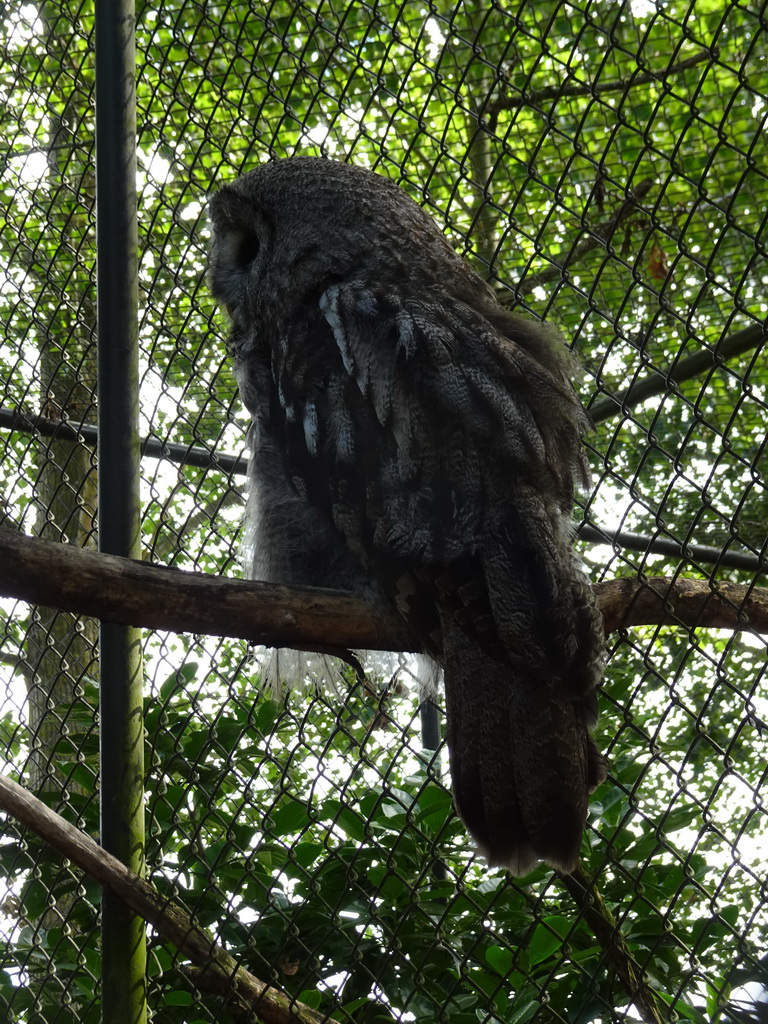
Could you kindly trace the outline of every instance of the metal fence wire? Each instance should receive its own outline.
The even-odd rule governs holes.
[[[578,388],[597,425],[588,440],[594,484],[579,510],[580,549],[593,581],[658,576],[760,587],[765,572],[766,270],[768,57],[765,8],[735,0],[539,0],[508,5],[464,0],[409,2],[164,0],[137,10],[137,59],[143,551],[148,562],[238,577],[246,421],[223,345],[226,328],[205,285],[207,193],[268,158],[303,153],[350,160],[394,179],[435,217],[458,250],[492,283],[505,303],[557,323],[586,368]],[[240,641],[181,633],[145,632],[147,876],[258,977],[341,1022],[755,1021],[768,1019],[765,640],[743,615],[738,629],[698,628],[696,622],[623,628],[611,634],[597,738],[609,761],[609,779],[593,796],[583,850],[583,889],[544,866],[520,881],[482,863],[452,809],[444,756],[425,744],[409,665],[319,690],[308,677],[293,693],[263,687],[264,653]],[[12,2],[0,12],[0,256],[2,525],[83,548],[96,546],[93,12],[91,4]],[[84,832],[98,835],[97,624],[91,619],[5,598],[0,605],[0,742],[5,770]],[[8,816],[0,836],[0,1020],[9,1024],[90,1024],[102,1014],[98,886]],[[245,1013],[152,932],[148,970],[149,1018],[157,1024],[230,1024]]]

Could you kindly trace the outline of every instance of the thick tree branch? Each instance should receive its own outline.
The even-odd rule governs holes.
[[[419,645],[390,610],[349,593],[244,582],[174,570],[29,537],[8,529],[0,529],[0,594],[95,617],[149,628],[239,637],[263,644],[326,649],[331,636],[336,646],[415,651]],[[18,786],[0,776],[0,806],[27,825],[95,879],[111,889],[202,969],[193,975],[198,989],[231,994],[234,1014],[256,1014],[268,1024],[318,1024],[322,1017],[244,971],[177,907],[169,904],[150,886]],[[595,586],[607,633],[635,625],[668,625],[751,630],[768,634],[768,590],[724,582],[654,577],[643,579],[618,579]],[[583,911],[646,1024],[659,1024],[658,1001],[593,888],[589,902],[583,876],[563,880]]]
[[[619,978],[645,1024],[661,1024],[665,1018],[656,996],[649,983],[647,975],[635,959],[616,921],[594,882],[585,875],[580,867],[570,875],[558,875],[562,884],[572,897],[604,950],[608,962]]]
[[[716,580],[703,581],[685,578],[649,577],[643,580],[632,579],[617,579],[599,584],[595,587],[607,634],[621,628],[639,625],[681,625],[694,628],[749,629],[757,633],[768,633],[768,589]]]
[[[265,1024],[333,1024],[333,1020],[260,980],[238,965],[235,959],[222,949],[205,930],[197,926],[187,913],[161,895],[150,883],[136,875],[89,837],[66,821],[26,790],[11,780],[0,775],[0,807],[30,829],[101,885],[107,887],[131,909],[154,927],[159,934],[202,970],[202,975],[217,978],[217,989],[248,1009]]]
[[[372,603],[353,593],[258,583],[185,572],[48,541],[0,528],[0,595],[111,621],[153,629],[241,638],[263,645],[301,647],[321,651],[345,647],[418,652],[420,643],[388,607]],[[650,624],[749,630],[768,634],[768,590],[718,581],[650,577],[644,580],[619,579],[595,586],[607,633],[626,626]]]
[[[418,640],[410,635],[401,620],[388,609],[375,606],[353,593],[258,583],[182,571],[30,537],[0,527],[0,595],[70,611],[108,621],[173,632],[187,632],[246,639],[256,644],[327,649],[332,636],[335,646],[418,651]]]

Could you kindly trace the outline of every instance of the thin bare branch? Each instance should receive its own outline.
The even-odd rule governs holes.
[[[768,324],[754,323],[738,331],[724,337],[712,348],[701,347],[699,351],[676,361],[662,371],[653,367],[648,375],[637,380],[623,392],[608,395],[593,402],[588,409],[595,424],[601,422],[620,412],[625,412],[654,397],[674,391],[677,385],[691,379],[703,377],[724,364],[727,360],[753,351],[761,347],[768,336]]]
[[[618,92],[625,94],[639,86],[659,82],[701,63],[715,61],[718,55],[716,50],[704,50],[682,61],[661,70],[636,73],[624,79],[590,83],[557,85],[530,92],[524,92],[518,95],[501,97],[488,103],[482,112],[487,116],[493,116],[504,110],[511,110],[526,107],[535,107],[551,100],[588,96],[593,97],[607,93]]]
[[[650,190],[654,183],[654,178],[646,178],[633,187],[629,195],[615,212],[608,219],[592,228],[585,226],[588,236],[584,242],[573,247],[568,253],[562,263],[555,263],[538,273],[527,275],[515,286],[515,292],[530,292],[535,288],[555,280],[561,280],[569,266],[595,248],[608,246],[618,225],[637,211],[638,204]]]

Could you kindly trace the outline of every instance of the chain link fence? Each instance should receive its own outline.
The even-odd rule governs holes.
[[[197,2],[168,0],[137,11],[143,549],[148,562],[237,577],[246,421],[224,351],[225,327],[205,287],[206,193],[267,158],[310,153],[351,160],[395,179],[438,220],[453,243],[509,304],[557,323],[586,367],[579,389],[597,424],[588,442],[594,482],[580,512],[580,547],[594,581],[659,576],[761,586],[765,570],[766,270],[768,57],[765,10],[741,2],[520,3]],[[403,656],[400,669],[318,690],[309,678],[292,694],[262,686],[263,653],[237,640],[154,632],[145,633],[147,876],[258,977],[341,1022],[760,1021],[768,1015],[765,639],[746,622],[736,631],[684,624],[625,628],[612,633],[597,739],[609,760],[609,779],[593,796],[580,876],[568,881],[543,866],[518,882],[478,860],[453,810],[442,756],[422,734],[419,699]],[[7,528],[85,548],[96,545],[93,14],[90,4],[13,3],[0,12],[0,256],[2,524]],[[0,604],[0,747],[4,769],[84,832],[98,835],[97,627],[92,619],[5,599]],[[100,1020],[99,887],[9,817],[0,836],[0,1020],[13,1024],[86,1024]],[[227,1024],[246,1019],[241,1005],[211,987],[171,948],[151,936],[147,1001],[155,1024]]]

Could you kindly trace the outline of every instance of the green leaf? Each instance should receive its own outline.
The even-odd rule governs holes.
[[[507,948],[496,945],[491,945],[486,948],[485,953],[485,957],[489,965],[502,977],[506,977],[512,967],[515,957],[515,952]]]
[[[163,704],[169,701],[174,696],[181,692],[195,680],[198,674],[199,666],[197,662],[191,661],[185,663],[171,673],[160,686],[159,691],[159,700]]]
[[[307,868],[318,863],[322,857],[327,856],[327,851],[322,843],[305,841],[297,844],[294,848],[294,859],[300,867]]]
[[[689,825],[693,822],[701,822],[702,809],[696,804],[687,806],[676,806],[664,819],[661,827],[666,834],[670,834]]]
[[[271,831],[274,836],[281,836],[296,833],[306,828],[310,821],[305,803],[297,800],[291,799],[270,813],[272,824]]]
[[[192,993],[186,990],[173,990],[169,991],[165,990],[163,994],[163,1002],[168,1005],[181,1006],[189,1006],[194,1004],[195,998]]]
[[[297,997],[299,1001],[315,1009],[319,1008],[322,1002],[324,997],[323,993],[316,989],[304,989]]]
[[[563,917],[551,916],[544,919],[536,928],[527,950],[529,958],[529,962],[532,966],[547,959],[561,947],[564,937],[570,930],[572,926],[570,922]]]
[[[526,991],[516,996],[513,1003],[512,1012],[505,1024],[524,1024],[534,1016],[538,1011],[540,1007],[540,998],[536,992]]]

